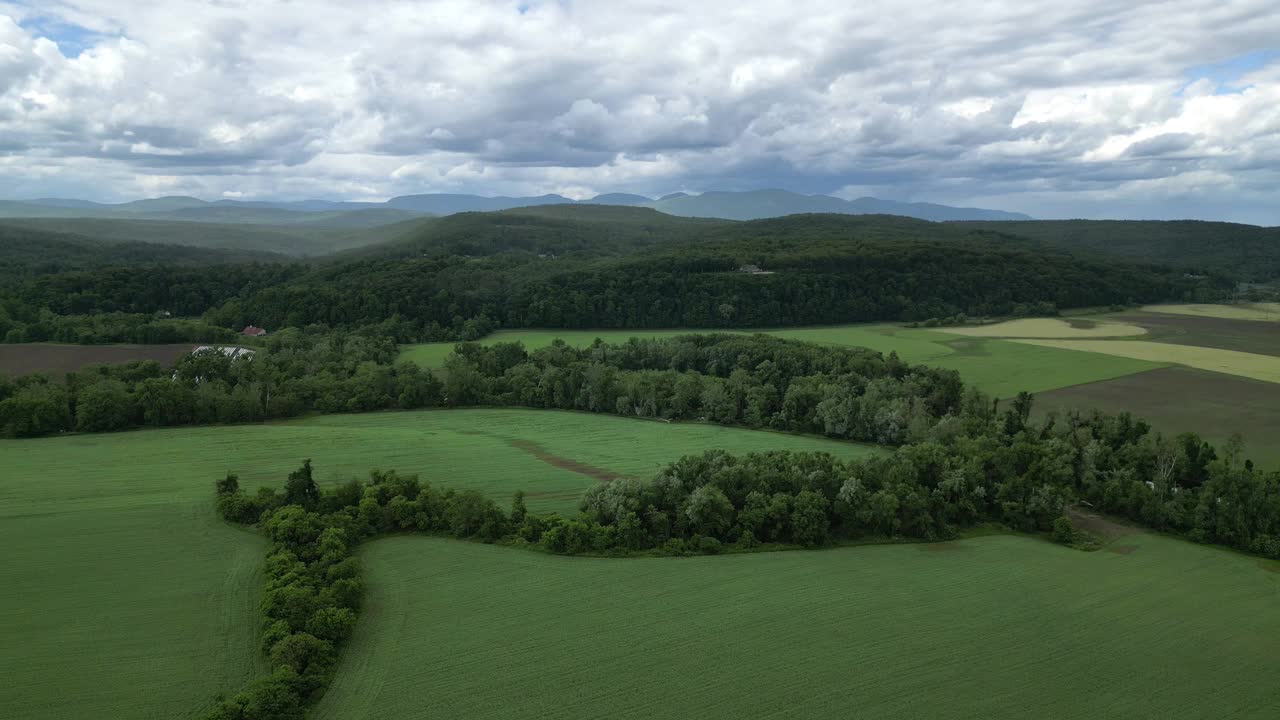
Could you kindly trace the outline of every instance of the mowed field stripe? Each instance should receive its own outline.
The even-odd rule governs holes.
[[[1142,341],[1120,340],[1042,340],[1024,339],[1011,342],[1052,348],[1084,351],[1154,362],[1176,363],[1190,367],[1271,382],[1280,382],[1280,358],[1271,356],[1223,349]]]
[[[1261,569],[1256,559],[1157,536],[1125,536],[1130,554],[1082,553],[1035,540],[1004,536],[961,541],[951,553],[913,545],[695,558],[609,559],[567,558],[429,538],[395,537],[365,547],[371,602],[341,663],[337,681],[313,716],[321,720],[402,719],[421,717],[423,707],[438,717],[498,717],[517,712],[531,718],[761,717],[1000,718],[1205,717],[1269,718],[1280,703],[1280,690],[1269,679],[1280,616],[1272,611],[1280,575]],[[381,644],[388,628],[396,628],[396,652],[385,655]],[[381,690],[371,706],[365,674],[377,674]]]

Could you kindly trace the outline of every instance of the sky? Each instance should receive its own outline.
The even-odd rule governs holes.
[[[666,2],[662,0],[383,1],[165,0],[0,0],[0,198],[76,197],[108,202],[177,194],[213,199],[380,199],[429,192],[585,197],[604,193],[768,189],[1005,209],[1044,218],[1200,218],[1280,226],[1280,8],[1274,0],[1177,0],[1119,3],[1112,0],[950,0],[946,3],[828,0]]]

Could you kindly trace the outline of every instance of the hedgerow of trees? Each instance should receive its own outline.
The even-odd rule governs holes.
[[[408,362],[394,362],[398,350],[388,337],[337,333],[316,329],[283,331],[260,340],[252,357],[232,358],[214,349],[182,357],[172,369],[151,361],[90,367],[59,379],[38,373],[8,381],[0,375],[0,434],[16,437],[32,437],[74,430],[84,432],[113,431],[136,427],[239,423],[291,417],[311,412],[355,412],[385,409],[411,409],[442,404],[442,384],[428,371]]]
[[[99,432],[137,423],[237,422],[306,411],[354,411],[401,407],[491,405],[566,409],[653,418],[699,420],[814,434],[900,447],[891,459],[872,459],[857,467],[824,470],[829,478],[859,476],[857,487],[833,480],[793,488],[817,492],[833,514],[841,491],[866,490],[866,501],[895,509],[894,523],[875,525],[910,537],[947,538],[976,518],[1021,529],[1047,531],[1068,503],[1082,501],[1153,528],[1269,556],[1280,556],[1280,474],[1256,469],[1236,443],[1218,449],[1191,433],[1169,438],[1127,414],[1075,413],[1031,422],[1032,396],[1023,393],[1001,404],[962,384],[956,372],[915,366],[869,350],[822,346],[765,336],[716,335],[594,344],[581,350],[559,343],[528,353],[520,344],[459,345],[442,380],[409,364],[387,365],[396,352],[390,341],[336,334],[281,333],[256,359],[232,361],[217,353],[188,358],[171,374],[148,363],[72,374],[68,382],[0,382],[0,418],[10,434],[26,436],[68,429]],[[651,490],[619,481],[599,492],[636,491],[626,502],[640,518],[647,512]],[[723,489],[738,513],[747,497]],[[847,530],[832,513],[826,535]],[[596,514],[596,524],[612,525],[617,515]],[[737,536],[711,533],[718,542],[737,542]]]

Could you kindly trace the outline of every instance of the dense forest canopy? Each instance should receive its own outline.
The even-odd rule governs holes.
[[[163,266],[189,266],[278,262],[285,259],[276,254],[255,249],[218,249],[176,244],[160,244],[44,230],[0,223],[0,287],[26,279],[74,270],[93,270],[110,267],[132,267],[151,268]]]
[[[1180,270],[1158,266],[1086,260],[1001,235],[902,218],[862,216],[799,216],[743,223],[672,218],[641,208],[566,208],[553,206],[532,211],[459,215],[433,222],[418,235],[359,252],[357,257],[322,266],[293,281],[234,299],[208,315],[212,322],[229,326],[241,324],[362,326],[380,323],[401,341],[471,339],[493,327],[750,327],[887,320],[920,320],[957,314],[1000,315],[1037,303],[1069,307],[1163,300],[1213,300],[1230,294],[1233,282],[1222,276],[1192,278]],[[761,274],[739,271],[750,264],[762,268]]]
[[[951,223],[958,227],[980,229],[1030,239],[1063,250],[1111,257],[1169,264],[1202,271],[1222,271],[1231,273],[1243,280],[1264,282],[1280,279],[1280,229],[1232,223],[1197,221],[1118,221],[1064,220],[1055,221],[967,222]]]
[[[402,342],[475,339],[498,327],[629,328],[734,328],[1042,313],[1062,308],[1165,301],[1213,301],[1232,297],[1239,278],[1229,263],[1207,270],[1081,255],[1006,231],[1019,225],[943,224],[892,216],[800,215],[748,222],[672,217],[647,208],[549,205],[494,213],[463,213],[443,218],[417,220],[365,231],[387,241],[301,264],[266,253],[122,242],[123,226],[114,226],[106,242],[0,225],[0,337],[8,341],[128,342],[151,336],[138,328],[151,316],[199,318],[210,327],[236,329],[252,324],[273,329],[317,324],[349,329],[373,328]]]
[[[177,245],[201,248],[243,251],[251,259],[260,253],[274,253],[295,257],[316,257],[367,245],[379,244],[416,230],[429,220],[417,219],[372,227],[345,227],[306,225],[272,225],[145,219],[61,218],[0,218],[0,228],[27,230],[74,235],[99,241]]]

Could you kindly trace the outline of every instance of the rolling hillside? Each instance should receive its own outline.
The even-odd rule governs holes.
[[[248,249],[219,249],[126,241],[106,241],[81,235],[0,224],[0,281],[72,270],[95,269],[107,266],[137,266],[160,265],[172,266],[275,262],[285,259],[274,253]]]

